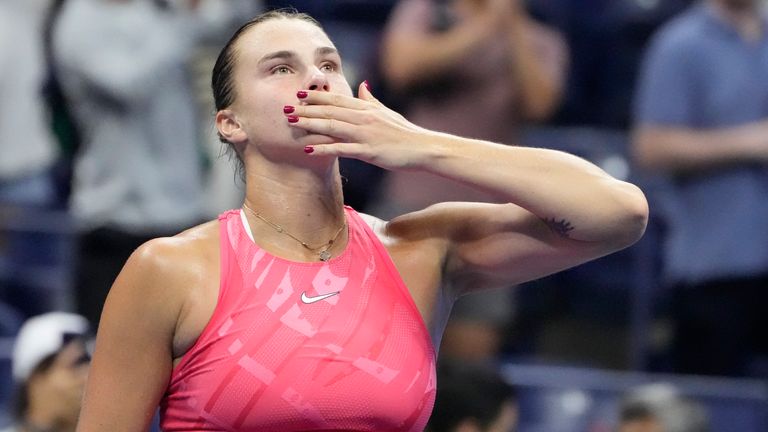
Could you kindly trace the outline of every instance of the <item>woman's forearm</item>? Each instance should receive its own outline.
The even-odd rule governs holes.
[[[316,157],[330,156],[355,158],[389,170],[418,170],[431,173],[467,184],[524,208],[545,221],[562,236],[581,241],[606,242],[612,245],[625,246],[637,240],[644,230],[648,213],[647,203],[643,194],[636,186],[615,179],[593,164],[570,154],[552,150],[509,146],[478,140],[463,138],[418,127],[374,98],[364,82],[358,89],[358,98],[343,98],[319,91],[305,92],[302,99],[310,106],[296,107],[297,120],[288,124],[315,134],[333,135],[345,142],[308,146],[304,151]]]
[[[564,236],[580,241],[609,242],[638,237],[643,231],[647,217],[647,203],[641,191],[634,185],[615,179],[596,166],[578,157],[562,152],[553,150],[499,145],[488,142],[461,138],[445,134],[425,133],[424,148],[428,149],[422,163],[412,167],[468,184],[495,195],[501,199],[521,206],[548,223],[550,227]]]

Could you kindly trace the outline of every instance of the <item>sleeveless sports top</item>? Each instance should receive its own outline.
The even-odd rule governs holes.
[[[240,218],[240,210],[230,210],[220,216],[221,281],[218,302],[210,320],[195,343],[172,372],[168,389],[161,402],[161,428],[165,431],[255,431],[265,432],[324,431],[423,431],[431,413],[435,396],[435,352],[421,316],[385,248],[370,228],[355,211],[346,207],[350,241],[342,254],[326,262],[294,262],[271,255],[256,245],[248,235]]]

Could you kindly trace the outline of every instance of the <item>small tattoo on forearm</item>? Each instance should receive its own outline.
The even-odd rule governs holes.
[[[562,237],[568,238],[570,234],[567,234],[575,228],[570,222],[565,219],[557,220],[554,218],[548,218],[544,220],[548,226],[556,233]]]

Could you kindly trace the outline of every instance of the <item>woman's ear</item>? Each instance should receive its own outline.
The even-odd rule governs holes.
[[[241,126],[234,113],[231,110],[225,109],[217,112],[215,118],[216,127],[220,135],[229,142],[235,144],[241,144],[247,140],[247,135],[245,131]]]

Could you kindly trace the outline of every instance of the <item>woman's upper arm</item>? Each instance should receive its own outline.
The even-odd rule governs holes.
[[[142,246],[131,256],[110,290],[102,315],[97,335],[93,361],[86,389],[78,428],[79,432],[98,431],[146,431],[169,381],[173,363],[172,344],[174,331],[183,300],[183,284],[191,282],[184,269],[184,257],[174,239],[155,239]]]
[[[461,203],[443,203],[432,207],[434,221],[430,225],[444,227],[435,235],[446,236],[450,244],[446,261],[446,277],[454,279],[451,285],[457,287],[459,295],[473,290],[506,284],[510,285],[532,280],[582,263],[609,253],[607,245],[578,241],[560,235],[544,221],[523,208],[513,204]]]

